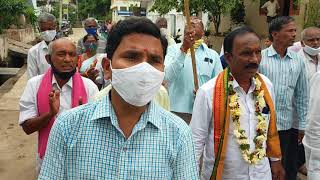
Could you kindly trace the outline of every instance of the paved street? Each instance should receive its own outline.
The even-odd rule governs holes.
[[[85,28],[73,28],[73,34],[69,35],[69,39],[70,37],[76,44],[78,40],[83,37],[86,33],[84,29]]]

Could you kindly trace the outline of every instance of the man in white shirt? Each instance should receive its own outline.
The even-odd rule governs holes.
[[[303,138],[303,143],[305,150],[306,166],[308,171],[307,174],[308,180],[318,180],[320,176],[320,120],[320,113],[319,109],[320,101],[319,91],[320,87],[320,72],[316,72],[318,73],[315,73],[310,82],[310,96],[309,109],[307,118],[307,122],[304,139]]]
[[[167,26],[167,22],[166,18],[162,17],[161,17],[157,19],[155,23],[160,30],[162,36],[163,36],[167,39],[168,43],[168,47],[169,46],[176,44],[175,40],[174,40],[169,31]]]
[[[41,166],[42,160],[44,156],[48,138],[52,125],[58,115],[65,111],[82,104],[93,98],[98,91],[97,86],[90,80],[81,76],[76,70],[76,63],[77,57],[75,44],[71,41],[65,38],[61,38],[49,44],[48,51],[46,58],[51,66],[45,74],[34,77],[29,80],[20,101],[20,110],[19,123],[27,135],[39,131],[37,161],[38,159],[37,169],[39,173]]]
[[[261,8],[262,9],[265,11],[266,11],[267,15],[267,22],[269,23],[274,19],[277,17],[277,12],[279,11],[280,7],[277,0],[270,0],[266,2]]]
[[[301,44],[302,48],[298,53],[305,59],[307,75],[308,76],[308,80],[310,80],[315,73],[319,70],[318,66],[318,62],[320,58],[320,28],[314,27],[310,27],[305,29],[301,32]]]
[[[47,13],[43,13],[38,17],[38,21],[39,29],[41,35],[42,41],[35,45],[31,48],[29,49],[27,59],[27,67],[28,79],[30,79],[35,76],[43,74],[47,71],[50,66],[47,62],[45,58],[45,56],[48,52],[48,44],[52,41],[53,41],[56,35],[56,19],[54,15]]]
[[[319,119],[317,116],[319,109],[319,92],[318,94],[320,78],[318,71],[318,62],[320,58],[320,28],[314,27],[310,27],[303,30],[301,34],[301,41],[302,49],[298,52],[305,59],[307,76],[310,83],[310,101],[307,119],[307,124],[305,132],[305,138],[303,142],[304,143],[306,158],[306,164],[308,172],[308,179],[318,179],[320,176],[320,172],[319,168],[320,162],[320,157],[313,155],[315,154],[319,154],[319,150],[320,146],[318,146],[319,142],[318,140],[314,141],[315,139],[319,138]],[[299,161],[301,158],[302,162],[298,166],[302,164],[304,159],[303,152],[299,153]]]
[[[298,52],[298,53],[304,60],[307,76],[309,83],[314,74],[318,71],[318,61],[320,57],[320,29],[316,27],[311,27],[304,29],[301,33],[301,41],[295,43],[297,44],[299,43],[301,48]],[[305,159],[305,154],[303,146],[301,142],[298,145],[297,163],[297,167],[299,172],[305,175],[307,175],[307,171],[305,165],[304,167]],[[294,120],[293,123],[293,127],[298,130],[299,126],[297,112],[295,111],[293,116]],[[293,47],[289,50],[296,51]],[[296,107],[295,105],[294,103],[294,107]]]
[[[251,180],[259,180],[284,179],[284,171],[281,164],[281,151],[279,138],[277,132],[274,105],[272,99],[274,95],[272,85],[269,79],[257,72],[261,59],[261,53],[260,40],[258,36],[254,31],[247,27],[242,27],[233,31],[225,37],[224,44],[224,54],[229,67],[217,76],[209,81],[200,88],[197,93],[194,105],[192,119],[190,125],[192,129],[195,146],[196,156],[200,167],[200,158],[203,154],[203,160],[201,176],[202,180],[214,179]]]

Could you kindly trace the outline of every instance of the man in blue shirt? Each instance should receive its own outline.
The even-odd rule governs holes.
[[[277,116],[277,126],[279,133],[282,155],[282,162],[286,171],[286,180],[295,180],[297,175],[298,143],[301,143],[304,133],[309,98],[309,89],[305,64],[303,58],[293,51],[288,50],[288,47],[294,44],[296,33],[296,26],[292,17],[283,16],[285,17],[279,17],[271,21],[269,28],[269,32],[271,40],[273,43],[270,47],[262,51],[262,61],[260,65],[259,71],[270,79],[274,85],[275,95],[275,101]],[[293,115],[294,109],[296,109],[298,118],[298,127],[295,127],[293,121]]]
[[[192,28],[189,30],[185,28],[185,32],[183,42],[169,47],[167,54],[165,58],[165,80],[168,84],[168,91],[170,99],[170,107],[172,112],[173,112],[185,120],[189,124],[191,119],[193,107],[195,96],[195,92],[194,81],[191,57],[189,48],[193,46],[195,50],[196,63],[198,78],[199,87],[214,77],[222,71],[222,68],[219,55],[214,50],[210,49],[206,45],[203,40],[204,32],[204,27],[202,21],[196,17],[192,17],[191,20]]]
[[[195,180],[199,178],[190,128],[179,118],[155,104],[152,100],[160,87],[164,77],[164,57],[166,53],[167,42],[160,34],[160,30],[150,20],[143,18],[131,18],[118,22],[113,28],[108,39],[107,54],[110,63],[104,63],[105,77],[111,77],[112,89],[106,97],[99,101],[87,104],[59,116],[51,131],[44,163],[39,178],[40,180],[63,179],[134,179],[139,180],[148,179],[173,179],[178,180],[182,179]]]

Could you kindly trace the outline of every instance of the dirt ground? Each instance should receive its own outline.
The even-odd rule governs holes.
[[[32,135],[26,135],[22,129],[18,124],[19,112],[19,107],[18,103],[21,96],[25,87],[27,80],[26,72],[26,67],[23,67],[16,76],[10,79],[4,84],[0,88],[0,158],[0,180],[36,180],[36,175],[35,164],[37,141],[37,133],[33,133]],[[69,36],[73,41],[77,42],[85,33],[84,29],[80,28],[74,28],[74,34]]]
[[[32,180],[36,179],[35,167],[36,147],[37,134],[35,133],[31,135],[26,135],[18,124],[19,112],[19,108],[18,103],[21,95],[25,86],[27,77],[25,72],[26,68],[25,67],[20,70],[17,76],[7,81],[0,89],[0,143],[0,180]]]

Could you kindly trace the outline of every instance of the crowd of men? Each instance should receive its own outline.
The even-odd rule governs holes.
[[[83,25],[88,35],[78,41],[77,46],[68,38],[56,38],[55,24],[56,20],[54,16],[46,13],[41,15],[38,19],[42,41],[30,49],[28,55],[28,82],[20,101],[20,112],[19,123],[27,135],[38,131],[37,170],[40,179],[179,179],[254,180],[296,180],[298,169],[306,164],[308,180],[320,180],[320,114],[317,108],[320,103],[320,97],[317,92],[320,82],[320,73],[318,73],[318,61],[320,57],[320,28],[310,27],[302,30],[300,43],[292,47],[296,39],[296,26],[293,18],[285,16],[270,19],[269,38],[272,43],[268,48],[262,50],[260,37],[250,28],[245,26],[237,28],[226,36],[223,43],[223,59],[226,65],[222,66],[219,54],[204,43],[204,25],[198,17],[191,17],[191,28],[185,28],[182,43],[176,44],[168,34],[166,21],[162,17],[154,23],[149,19],[134,17],[120,21],[111,27],[106,26],[107,37],[99,34],[96,19],[88,18]],[[190,50],[193,46],[195,53],[197,75],[200,88],[195,90]],[[88,66],[82,73],[80,69],[84,63]],[[98,53],[104,53],[103,57],[98,60]]]

